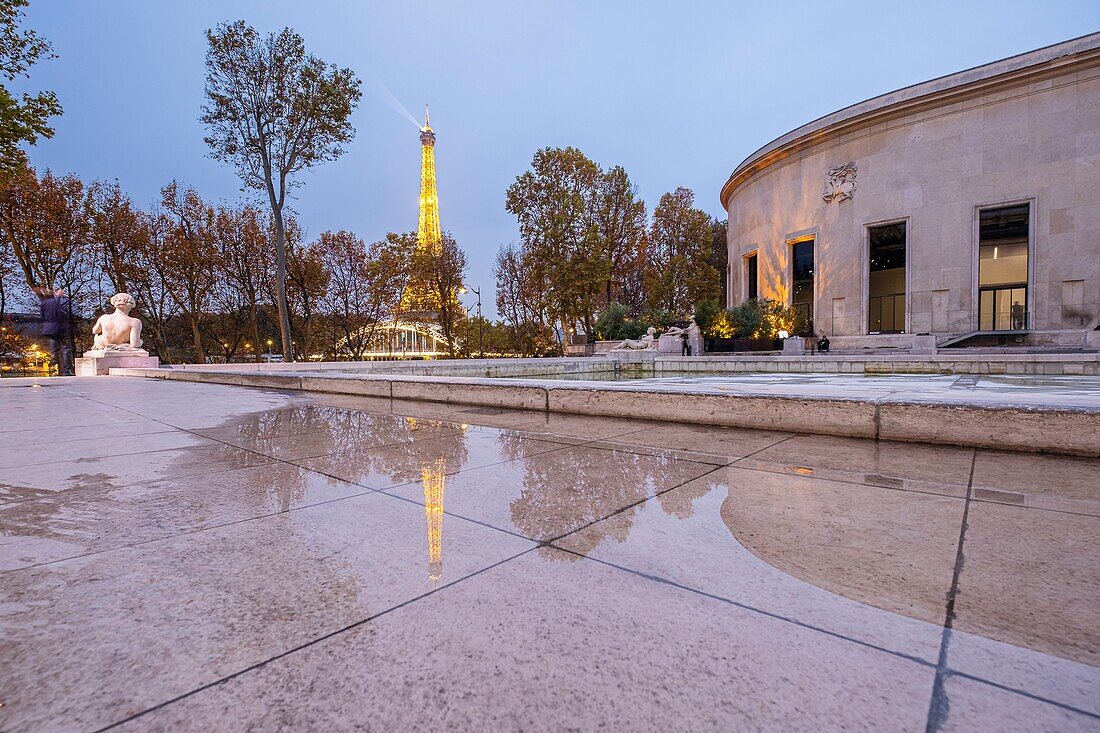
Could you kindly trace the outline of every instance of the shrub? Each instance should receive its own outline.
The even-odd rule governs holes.
[[[594,334],[597,340],[619,341],[625,339],[639,339],[645,334],[649,324],[642,321],[629,319],[629,310],[626,306],[616,303],[612,303],[601,312],[594,325]]]
[[[804,326],[803,319],[798,311],[791,306],[769,299],[760,300],[752,299],[726,311],[725,317],[734,336],[738,338],[771,339],[777,338],[779,331],[784,330],[791,334],[798,333]]]
[[[719,337],[718,331],[722,331],[721,322],[723,319],[723,310],[716,299],[710,299],[702,301],[696,305],[694,313],[695,321],[704,337]]]

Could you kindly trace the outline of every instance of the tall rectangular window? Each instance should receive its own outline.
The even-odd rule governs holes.
[[[813,320],[814,316],[814,239],[809,239],[791,244],[791,259],[792,265],[791,278],[792,286],[791,305],[801,314],[803,323],[802,334],[811,336],[814,332]]]
[[[979,214],[979,250],[978,273],[979,297],[979,329],[984,330],[1024,330],[1028,328],[1028,266],[1029,204],[983,210]]]
[[[758,298],[758,256],[755,252],[745,257],[746,295],[746,300]]]
[[[869,227],[868,333],[902,333],[905,329],[906,272],[906,227],[905,222]]]

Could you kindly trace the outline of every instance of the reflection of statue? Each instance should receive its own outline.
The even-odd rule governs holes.
[[[110,303],[116,308],[113,313],[100,316],[92,330],[94,337],[93,349],[101,351],[139,351],[142,345],[141,332],[142,324],[140,320],[129,316],[129,312],[136,304],[135,298],[126,293],[118,293],[111,298]]]
[[[641,339],[625,339],[610,350],[618,350],[655,350],[655,328],[649,326],[645,336]]]

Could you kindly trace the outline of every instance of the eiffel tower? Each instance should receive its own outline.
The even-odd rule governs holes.
[[[436,136],[429,123],[428,106],[425,104],[425,123],[420,133],[420,139],[422,146],[421,182],[419,210],[418,239],[418,247],[428,250],[437,255],[441,249],[442,238],[439,214],[434,151]]]
[[[439,212],[434,151],[436,136],[429,123],[428,108],[425,104],[425,124],[420,130],[420,139],[422,147],[421,182],[416,250],[418,257],[427,254],[438,258],[442,253],[442,238]],[[406,320],[427,323],[432,322],[439,306],[437,294],[432,292],[427,283],[420,282],[415,278],[408,284],[402,298],[401,311]]]

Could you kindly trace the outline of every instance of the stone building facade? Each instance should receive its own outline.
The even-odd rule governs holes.
[[[805,313],[814,333],[827,333],[836,346],[908,346],[914,334],[935,334],[940,344],[971,334],[969,343],[1000,342],[1098,348],[1100,343],[1100,186],[1100,32],[906,88],[852,106],[800,127],[758,150],[738,166],[722,189],[721,200],[729,215],[727,296],[731,305],[755,296],[791,303]]]

